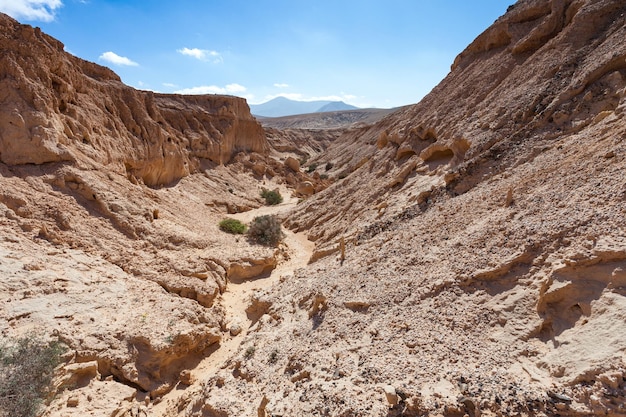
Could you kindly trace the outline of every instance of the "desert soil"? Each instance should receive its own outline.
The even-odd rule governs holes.
[[[190,370],[192,381],[203,381],[215,376],[218,370],[225,368],[232,357],[241,350],[240,346],[250,327],[258,318],[254,311],[248,311],[255,293],[272,292],[272,286],[282,280],[293,279],[293,275],[296,270],[306,267],[313,253],[315,244],[309,240],[304,232],[296,233],[284,228],[284,239],[281,244],[282,251],[282,259],[270,273],[250,279],[229,281],[220,301],[225,310],[225,320],[229,333],[220,340],[219,345],[210,348],[206,357]],[[283,194],[288,196],[282,204],[267,206],[228,216],[248,224],[257,216],[268,215],[284,216],[298,204],[299,199],[288,194]],[[184,393],[184,384],[179,383],[178,387],[163,397],[158,404],[151,409],[151,416],[170,416]],[[237,328],[234,335],[231,330],[233,327]]]

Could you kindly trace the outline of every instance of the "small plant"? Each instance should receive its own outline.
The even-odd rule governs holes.
[[[262,189],[261,193],[261,197],[264,198],[267,205],[275,205],[279,204],[283,202],[283,198],[279,191],[277,190],[273,190],[273,191],[265,189]]]
[[[45,342],[36,336],[30,335],[19,339],[10,345],[0,345],[0,416],[31,417],[38,415],[40,407],[50,388],[54,370],[61,362],[61,356],[65,350],[62,344],[58,342]]]
[[[325,170],[328,171],[332,169],[334,165],[332,162],[327,162],[325,166]]]
[[[271,246],[275,246],[283,239],[284,235],[282,231],[280,222],[275,215],[262,215],[264,216],[255,217],[252,222],[248,231],[249,237],[254,241],[261,244]]]
[[[314,163],[310,165],[309,165],[306,172],[311,173],[317,169],[318,165],[319,164]]]
[[[244,354],[244,358],[247,359],[249,359],[253,357],[256,349],[254,346],[249,346],[246,350]]]
[[[246,232],[246,225],[240,221],[236,219],[228,218],[224,218],[226,219],[221,220],[219,224],[219,228],[223,231],[232,234],[242,234]]]
[[[169,345],[172,345],[176,339],[177,339],[180,334],[179,332],[177,333],[171,333],[164,338],[165,343]]]
[[[270,364],[274,364],[277,362],[278,358],[278,352],[277,350],[273,350],[270,354],[268,359],[268,363]]]

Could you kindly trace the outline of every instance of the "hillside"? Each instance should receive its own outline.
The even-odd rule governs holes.
[[[354,110],[358,108],[340,101],[319,100],[313,101],[301,101],[293,100],[280,96],[262,104],[250,105],[250,110],[255,116],[268,117],[280,117],[302,114],[348,110]]]
[[[316,159],[321,173],[329,162],[333,167],[326,173],[341,180],[299,205],[288,218],[287,227],[305,232],[316,244],[315,263],[259,297],[266,306],[267,316],[228,367],[188,395],[187,415],[200,415],[193,407],[209,413],[253,414],[260,405],[271,415],[562,415],[625,414],[626,347],[622,335],[626,333],[624,183],[626,124],[624,117],[626,80],[625,5],[619,1],[520,1],[458,56],[448,77],[419,104],[394,113],[372,127],[347,132]],[[243,353],[254,346],[252,359]]]
[[[387,115],[399,109],[360,109],[356,110],[333,111],[317,113],[312,113],[280,117],[260,118],[259,121],[264,127],[268,127],[280,129],[342,129],[358,127],[374,124]]]
[[[336,416],[626,416],[626,138],[626,4],[621,0],[520,0],[457,56],[447,77],[418,104],[396,110],[373,122],[332,129],[297,129],[303,124],[262,128],[243,100],[231,97],[162,95],[131,89],[109,70],[66,54],[58,40],[0,14],[0,331],[0,345],[33,333],[68,346],[42,415],[49,417],[96,415],[121,417]],[[217,223],[228,216],[247,223],[264,214],[278,214],[286,237],[275,248],[222,232]],[[258,193],[263,189],[278,189],[286,199],[277,206],[266,206]]]

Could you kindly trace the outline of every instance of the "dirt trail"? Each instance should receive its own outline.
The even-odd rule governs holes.
[[[294,233],[284,228],[285,238],[283,242],[287,249],[287,255],[270,274],[240,282],[229,282],[226,290],[222,295],[222,303],[226,310],[226,322],[229,327],[237,322],[241,328],[241,332],[235,336],[225,333],[220,344],[191,371],[195,381],[201,381],[207,379],[225,365],[227,360],[235,354],[252,323],[245,310],[249,306],[251,297],[257,290],[268,288],[277,283],[282,276],[289,275],[299,268],[306,267],[314,249],[314,243],[308,240],[305,233]],[[229,216],[246,223],[250,223],[255,216],[284,213],[292,209],[297,203],[297,199],[291,198],[284,203],[274,206],[266,206],[246,212]],[[170,408],[185,391],[180,385],[163,397],[161,402],[151,410],[153,416],[168,416]]]

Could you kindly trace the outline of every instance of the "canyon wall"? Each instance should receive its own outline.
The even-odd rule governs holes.
[[[206,159],[219,164],[227,163],[237,151],[267,153],[269,149],[262,128],[251,115],[244,98],[211,95],[201,96],[168,95],[136,90],[123,84],[117,75],[107,68],[80,59],[65,52],[63,44],[36,28],[18,23],[4,14],[0,19],[0,122],[4,128],[0,131],[0,161],[9,165],[70,161],[85,166],[95,163],[107,165],[110,170],[140,179],[146,184],[153,186],[167,184],[198,170],[201,160]]]

